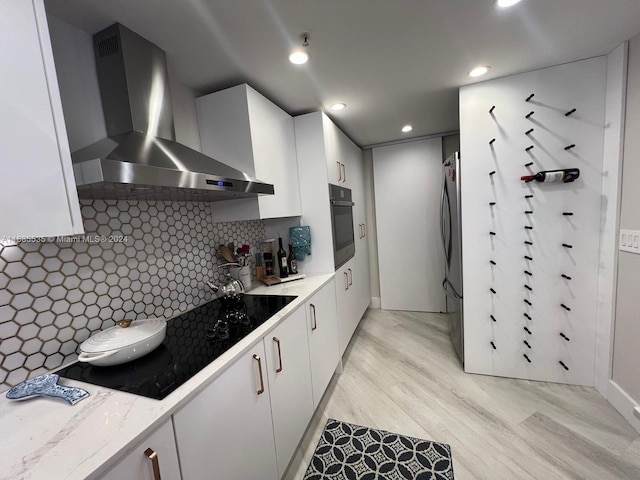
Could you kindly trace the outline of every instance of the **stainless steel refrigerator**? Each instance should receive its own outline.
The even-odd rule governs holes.
[[[442,187],[440,217],[442,241],[445,255],[445,276],[442,285],[446,293],[446,310],[449,322],[450,336],[455,350],[464,366],[464,332],[463,309],[462,254],[461,227],[461,215],[460,211],[461,199],[460,176],[460,155],[456,152],[446,159],[443,165],[443,183]]]

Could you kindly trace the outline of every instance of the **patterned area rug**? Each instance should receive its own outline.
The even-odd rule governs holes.
[[[305,475],[304,480],[371,480],[375,479],[404,480],[454,480],[450,445],[433,442],[329,419],[326,425]]]

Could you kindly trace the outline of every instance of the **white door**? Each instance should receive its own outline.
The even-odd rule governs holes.
[[[382,309],[439,312],[445,311],[445,295],[441,285],[444,277],[445,261],[441,239],[439,218],[442,175],[442,149],[440,137],[383,147],[373,148],[374,183],[381,295],[381,305]]]

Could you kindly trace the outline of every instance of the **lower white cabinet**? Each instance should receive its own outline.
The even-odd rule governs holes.
[[[268,378],[278,470],[280,478],[282,477],[313,414],[314,408],[307,336],[306,316],[303,308],[299,308],[263,339],[267,358],[266,367]]]
[[[267,380],[264,344],[260,342],[240,357],[223,373],[173,416],[176,437],[182,470],[182,480],[273,480],[278,478],[269,392]]]
[[[307,329],[309,344],[313,393],[314,411],[318,405],[333,375],[340,359],[338,340],[338,330],[334,279],[314,294],[312,298],[306,302],[305,307],[307,318]]]
[[[139,444],[125,457],[99,479],[104,480],[157,480],[161,478],[167,480],[181,480],[175,439],[171,419],[169,419]]]

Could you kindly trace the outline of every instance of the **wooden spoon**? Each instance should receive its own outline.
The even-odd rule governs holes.
[[[224,245],[220,245],[219,250],[219,252],[226,261],[231,263],[235,263],[236,261],[235,256],[234,256],[232,251],[228,247]]]

